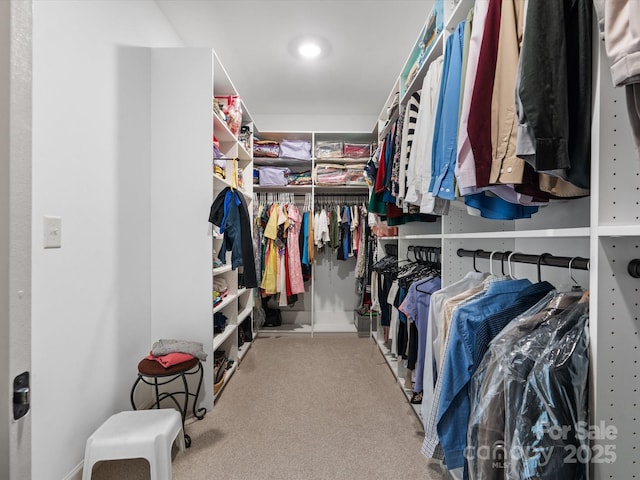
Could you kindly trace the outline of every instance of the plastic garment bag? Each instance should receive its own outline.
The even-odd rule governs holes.
[[[585,427],[588,423],[587,402],[587,381],[589,365],[588,345],[589,341],[587,325],[588,311],[586,304],[580,303],[567,315],[563,318],[551,341],[537,360],[527,379],[520,408],[514,422],[513,437],[510,442],[508,473],[505,478],[516,480],[525,479],[587,479],[590,453]]]
[[[587,335],[576,335],[577,324],[584,326],[589,304],[577,302],[581,298],[574,293],[551,293],[540,302],[510,323],[491,343],[471,382],[471,412],[468,429],[468,447],[465,455],[470,479],[539,478],[556,478],[556,471],[565,478],[583,478],[573,470],[571,474],[561,465],[550,466],[551,455],[573,442],[567,435],[558,443],[550,442],[549,432],[555,432],[554,422],[560,422],[569,430],[576,431],[579,422],[586,420],[586,377],[588,369],[588,359],[586,349]],[[535,472],[548,465],[541,476]]]

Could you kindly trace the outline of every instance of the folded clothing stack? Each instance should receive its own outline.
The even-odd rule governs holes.
[[[213,305],[214,307],[220,303],[228,294],[228,287],[225,279],[221,277],[215,277],[213,284]]]
[[[331,164],[318,164],[315,168],[315,182],[319,185],[345,185],[347,180],[347,171],[345,165]]]
[[[294,172],[290,174],[288,178],[289,182],[288,185],[311,185],[312,183],[311,170],[300,172]]]
[[[226,280],[222,277],[216,277],[213,282],[213,286],[214,292],[218,292],[221,298],[225,298],[228,294],[228,286]]]
[[[202,343],[182,340],[162,339],[154,343],[149,354],[145,359],[155,361],[159,363],[165,368],[185,362],[197,358],[202,361],[206,361],[207,355],[204,351]]]

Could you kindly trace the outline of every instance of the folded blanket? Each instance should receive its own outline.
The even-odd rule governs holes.
[[[178,352],[190,354],[198,358],[202,361],[206,361],[207,355],[204,351],[202,343],[182,340],[165,339],[161,339],[154,343],[151,352],[152,356],[160,356],[172,353]]]
[[[165,368],[185,362],[193,359],[195,357],[193,355],[179,352],[170,353],[165,355],[159,356],[155,356],[151,353],[144,359],[156,361],[161,364]]]

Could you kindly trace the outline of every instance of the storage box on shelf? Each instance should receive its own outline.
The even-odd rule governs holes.
[[[400,75],[399,82],[399,87],[400,97],[404,104],[413,93],[421,88],[422,82],[426,69],[422,68],[424,64],[442,54],[443,50],[443,33],[445,9],[444,4],[444,0],[436,0],[418,37],[405,63]]]
[[[372,133],[338,132],[319,132],[314,134],[314,179],[315,191],[318,193],[351,195],[368,193],[368,186],[365,171],[365,166],[372,154],[375,143],[375,138]]]
[[[254,177],[255,191],[282,191],[290,189],[302,193],[311,191],[311,175],[313,164],[312,144],[313,136],[311,132],[256,132],[256,139],[259,139],[260,143],[254,143],[254,163],[256,171]]]

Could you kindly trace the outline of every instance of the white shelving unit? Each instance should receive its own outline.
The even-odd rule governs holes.
[[[217,399],[251,346],[253,341],[246,341],[240,346],[239,339],[239,329],[245,327],[245,322],[249,322],[253,339],[253,327],[251,314],[253,307],[253,290],[239,285],[240,278],[238,270],[231,268],[231,255],[228,251],[225,265],[213,269],[214,285],[216,278],[224,278],[228,287],[228,295],[220,303],[213,308],[213,316],[221,312],[226,318],[227,324],[223,331],[213,335],[213,352],[222,353],[232,363],[229,369],[225,363],[220,368],[226,368],[224,384],[213,397]],[[230,129],[225,121],[213,112],[213,136],[217,139],[224,164],[224,179],[213,173],[213,200],[227,187],[237,188],[244,196],[251,216],[253,209],[253,178],[252,134],[249,135],[248,149]],[[214,52],[213,57],[213,84],[212,97],[237,96],[242,110],[241,126],[248,128],[249,132],[254,132],[254,125],[251,115],[220,61]],[[213,260],[216,260],[223,238],[213,237]]]
[[[356,332],[353,315],[357,299],[355,272],[355,258],[351,258],[346,261],[338,261],[334,252],[330,254],[327,246],[323,252],[316,251],[316,261],[312,267],[312,279],[305,284],[305,292],[293,307],[281,309],[283,324],[279,327],[265,327],[260,329],[260,334],[299,333],[309,334],[320,333]],[[293,171],[313,170],[318,163],[353,165],[365,165],[369,157],[360,159],[344,158],[315,158],[315,147],[318,141],[339,141],[349,143],[373,144],[375,140],[374,134],[369,132],[260,132],[256,131],[256,137],[265,140],[280,142],[284,140],[302,140],[310,142],[312,150],[311,160],[303,160],[287,158],[254,158],[254,166],[287,166]],[[254,186],[254,192],[285,192],[294,194],[299,208],[302,206],[305,194],[311,194],[314,201],[320,195],[331,195],[336,197],[357,195],[368,196],[368,186],[338,185],[319,185],[314,183],[312,185],[271,187]]]
[[[211,49],[197,48],[151,48],[151,124],[150,131],[152,154],[151,192],[154,200],[151,204],[152,245],[151,250],[151,329],[153,338],[173,338],[201,342],[209,358],[203,364],[204,373],[199,405],[210,411],[214,405],[213,382],[214,350],[224,349],[237,366],[238,359],[238,311],[249,312],[253,301],[251,290],[238,290],[238,273],[228,264],[213,269],[212,250],[217,250],[222,239],[213,239],[204,220],[216,194],[233,183],[233,158],[237,159],[237,171],[246,180],[242,190],[249,205],[252,198],[252,155],[212,111],[213,96],[238,94],[217,56]],[[225,160],[225,179],[213,175],[213,151],[212,140],[215,135]],[[213,279],[223,277],[229,286],[228,296],[218,305],[212,306]],[[213,313],[222,312],[228,317],[228,325],[221,334],[214,335]],[[251,116],[243,104],[242,124],[253,130]],[[243,321],[250,321],[251,316],[245,314]],[[242,346],[245,354],[251,343]]]
[[[468,215],[461,201],[452,202],[449,214],[436,224],[400,225],[397,240],[400,259],[411,245],[439,246],[442,250],[442,279],[445,286],[461,278],[472,269],[472,259],[458,257],[457,249],[518,252],[539,255],[547,252],[557,256],[589,258],[589,271],[573,270],[573,277],[590,291],[590,425],[613,425],[617,430],[616,439],[597,439],[591,442],[604,448],[613,444],[617,461],[591,464],[591,479],[638,478],[637,458],[640,445],[640,301],[640,280],[630,276],[626,269],[630,260],[640,258],[640,160],[634,148],[623,90],[613,88],[604,45],[594,33],[594,61],[591,196],[586,198],[552,202],[529,219],[513,221],[494,221]],[[405,102],[431,61],[444,51],[445,38],[467,14],[474,4],[473,0],[444,1],[446,23],[442,34],[400,102]],[[372,334],[392,372],[403,386],[404,367],[388,350],[382,341],[382,333],[379,329]],[[567,269],[542,266],[541,277],[557,286],[572,284]],[[393,94],[400,89],[400,78],[394,86],[378,120],[378,130],[382,136],[388,126],[388,108],[393,102]],[[537,279],[536,265],[513,264],[517,278]],[[475,261],[481,270],[489,270],[488,259]],[[494,269],[501,270],[500,261],[494,260]],[[387,242],[395,239],[378,239]]]

